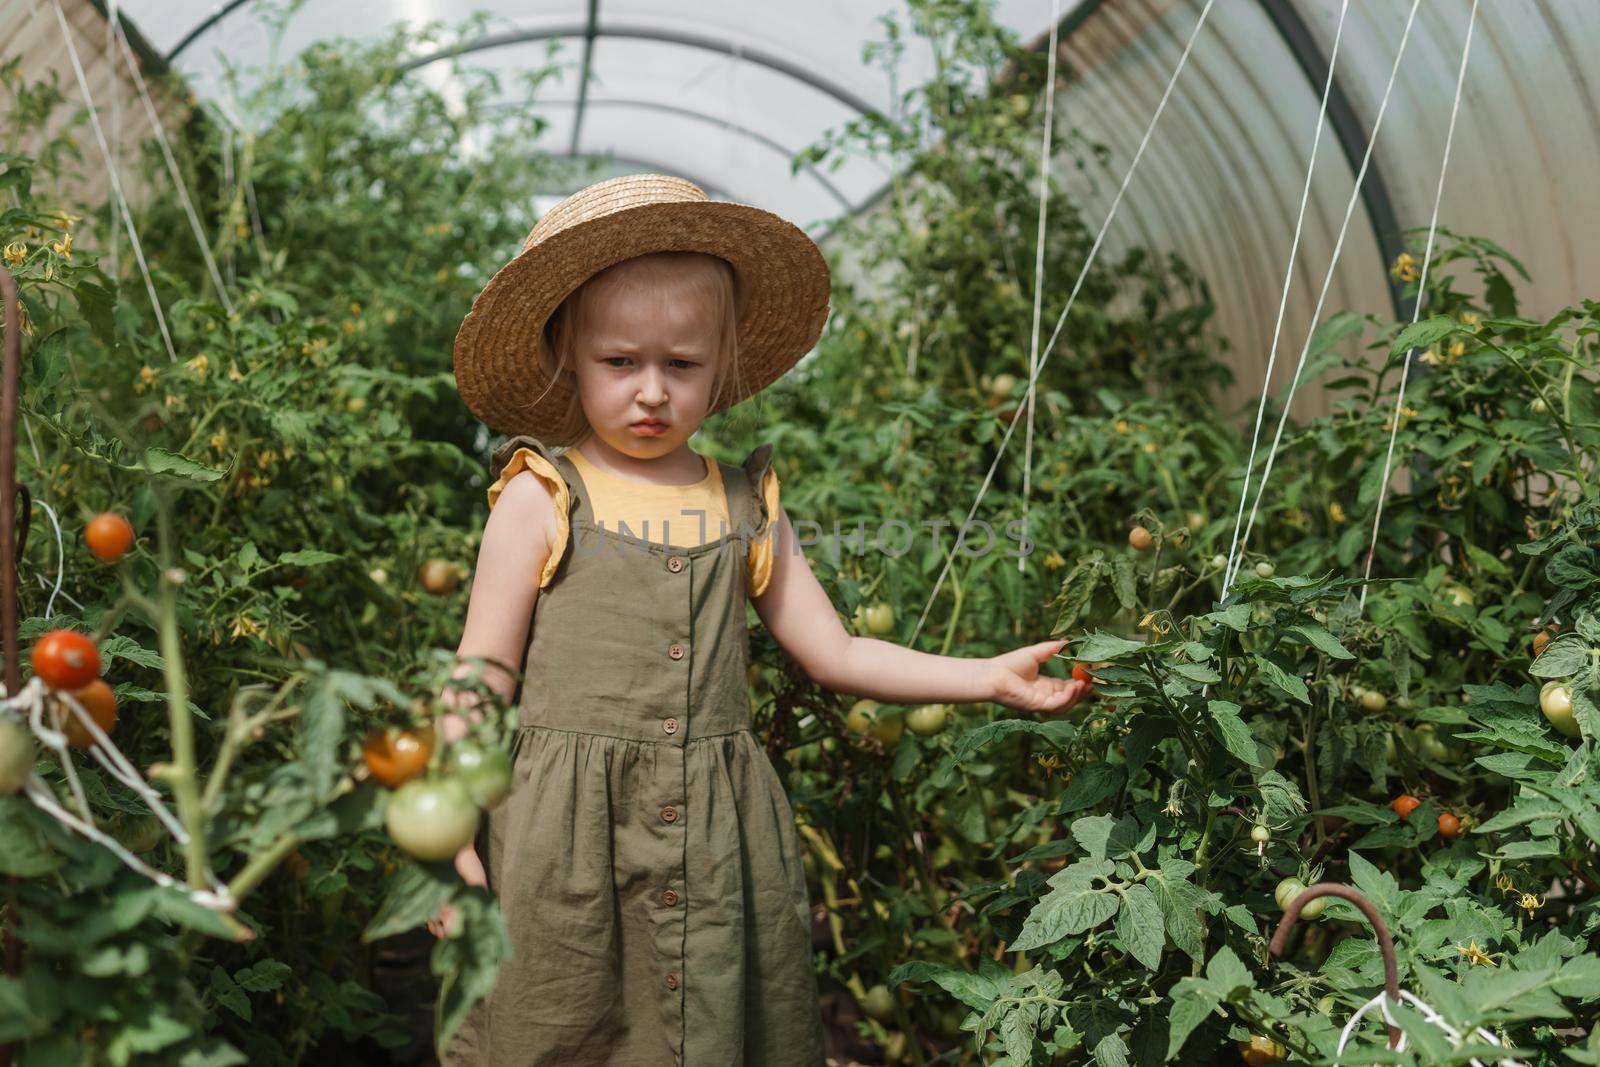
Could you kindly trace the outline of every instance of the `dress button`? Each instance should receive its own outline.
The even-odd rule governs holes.
[[[666,975],[665,980],[666,985],[669,990],[676,990],[678,986],[678,977],[674,974],[670,973]]]
[[[669,888],[665,890],[662,895],[662,900],[663,904],[670,907],[676,905],[679,898],[675,891]]]
[[[685,649],[683,645],[679,643],[674,643],[669,646],[668,654],[671,659],[678,660],[682,659],[685,653]]]
[[[679,556],[672,556],[667,559],[667,568],[674,573],[682,571],[685,562],[683,557]]]
[[[670,823],[675,822],[678,817],[677,809],[670,805],[666,805],[661,810],[661,816],[664,821]]]
[[[668,734],[675,734],[679,728],[679,724],[677,718],[668,718],[663,721],[663,729]]]

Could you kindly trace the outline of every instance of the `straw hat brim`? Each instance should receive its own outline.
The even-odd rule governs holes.
[[[569,375],[550,382],[539,357],[545,323],[564,298],[595,273],[635,256],[664,251],[699,251],[727,259],[739,277],[746,299],[736,327],[740,354],[739,389],[715,405],[709,415],[739,402],[775,381],[817,343],[829,312],[830,276],[825,259],[808,234],[779,216],[747,204],[708,201],[645,203],[572,224],[527,248],[489,280],[465,318],[454,343],[453,364],[459,390],[466,405],[495,432],[528,435],[554,441],[576,387]]]

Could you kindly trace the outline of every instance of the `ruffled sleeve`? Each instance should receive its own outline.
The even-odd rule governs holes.
[[[768,443],[760,446],[744,461],[743,466],[752,490],[760,522],[749,548],[747,560],[749,597],[760,596],[765,590],[771,576],[777,530],[776,521],[780,515],[779,506],[779,482],[775,470],[771,467],[772,445]]]
[[[539,581],[539,588],[547,586],[552,579],[566,548],[570,532],[569,514],[571,495],[566,481],[553,462],[553,454],[545,444],[527,435],[518,435],[507,440],[494,451],[490,461],[490,476],[494,479],[487,489],[488,505],[492,509],[504,488],[515,475],[526,469],[546,484],[554,499],[557,531]]]

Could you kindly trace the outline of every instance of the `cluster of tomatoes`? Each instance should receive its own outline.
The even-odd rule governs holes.
[[[117,701],[111,686],[100,676],[101,660],[96,644],[88,635],[69,629],[57,629],[44,634],[32,648],[30,660],[34,675],[44,683],[49,692],[47,699],[54,726],[63,733],[70,748],[89,749],[96,741],[94,734],[68,702],[69,698],[78,703],[101,732],[109,734],[117,719]],[[36,753],[30,731],[13,716],[0,717],[0,793],[15,793],[21,789],[31,775]]]
[[[426,774],[433,762],[436,736],[432,725],[415,730],[387,728],[371,730],[363,745],[363,760],[370,775],[393,791],[386,809],[386,828],[396,844],[415,857],[429,861],[447,860],[475,838],[482,811],[500,804],[511,788],[511,764],[506,751],[463,740],[450,744],[443,774]]]
[[[1459,837],[1463,831],[1464,825],[1462,819],[1457,815],[1448,811],[1443,811],[1438,815],[1437,826],[1438,836],[1444,840],[1453,840]],[[1391,806],[1401,819],[1407,819],[1411,813],[1421,806],[1422,801],[1414,795],[1402,794],[1394,799]]]
[[[927,737],[938,734],[947,727],[953,710],[952,705],[941,703],[919,705],[898,713],[881,705],[876,700],[862,699],[853,704],[846,716],[846,725],[854,734],[874,739],[891,748],[897,745],[905,729],[909,728],[915,735]]]
[[[102,733],[109,734],[117,719],[117,702],[113,689],[100,674],[101,662],[97,646],[91,637],[71,629],[58,629],[45,633],[32,648],[30,659],[33,672],[47,687],[54,727],[62,731],[70,748],[88,749],[96,742],[93,733],[68,703],[68,697],[77,702]],[[0,793],[13,794],[21,789],[32,774],[36,753],[31,732],[15,717],[0,715]],[[95,515],[85,527],[85,540],[92,554],[103,563],[116,563],[132,546],[136,537],[130,522],[120,514],[108,512]]]

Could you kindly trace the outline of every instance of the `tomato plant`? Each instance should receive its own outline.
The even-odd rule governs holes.
[[[0,715],[0,794],[14,794],[23,788],[32,773],[35,760],[35,748],[31,731],[10,716]]]

